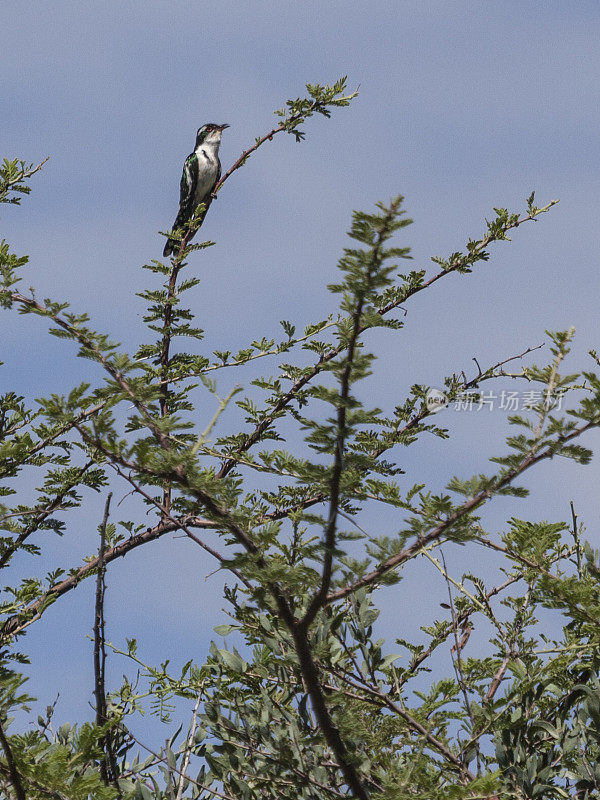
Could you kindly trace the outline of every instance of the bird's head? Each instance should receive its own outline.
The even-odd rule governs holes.
[[[220,143],[222,131],[230,126],[227,124],[223,124],[207,123],[198,129],[196,141],[196,148],[203,144],[216,144]]]

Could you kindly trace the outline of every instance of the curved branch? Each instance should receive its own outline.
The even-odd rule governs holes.
[[[4,640],[20,632],[41,617],[46,608],[58,598],[75,588],[79,583],[98,569],[99,563],[99,557],[94,557],[74,571],[64,580],[54,584],[35,601],[31,603],[20,612],[8,618],[0,628],[0,640]],[[103,560],[105,564],[125,555],[132,550],[151,541],[155,540],[167,533],[180,529],[181,522],[161,522],[157,525],[131,537],[104,552]],[[212,528],[216,527],[214,522],[190,515],[186,524],[201,528]]]
[[[329,604],[346,597],[363,587],[373,585],[386,573],[410,559],[415,555],[425,546],[440,539],[452,526],[491,498],[501,489],[508,485],[533,465],[543,460],[552,458],[556,453],[555,447],[550,446],[541,452],[530,454],[515,468],[511,470],[491,488],[486,488],[460,506],[443,522],[433,528],[430,532],[396,554],[380,564],[374,569],[356,581],[329,594],[324,603]],[[578,437],[588,430],[600,426],[600,420],[586,423],[565,436],[559,437],[558,444],[564,444]]]

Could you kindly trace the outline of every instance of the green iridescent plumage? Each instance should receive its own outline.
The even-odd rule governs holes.
[[[180,201],[178,214],[173,225],[173,229],[180,229],[188,223],[194,214],[196,208],[202,203],[204,207],[200,221],[201,225],[214,196],[213,191],[220,178],[221,172],[221,166],[218,155],[222,131],[229,126],[225,124],[217,125],[212,122],[201,127],[197,133],[195,149],[185,160],[180,185]],[[175,254],[179,251],[179,240],[169,238],[166,243],[162,254],[166,257]],[[188,241],[193,238],[193,234],[188,237]]]

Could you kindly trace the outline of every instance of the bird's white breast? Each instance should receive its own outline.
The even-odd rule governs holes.
[[[198,181],[194,200],[195,204],[201,203],[212,189],[216,181],[218,170],[218,144],[216,148],[209,143],[205,143],[196,150],[196,154],[198,159]]]

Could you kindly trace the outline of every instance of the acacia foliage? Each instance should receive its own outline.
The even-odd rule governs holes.
[[[0,301],[7,312],[46,317],[51,335],[74,342],[78,355],[98,363],[98,380],[30,403],[8,391],[0,399],[0,564],[8,584],[1,597],[0,706],[0,785],[8,798],[226,798],[239,800],[317,798],[590,798],[599,796],[600,694],[598,679],[599,556],[582,535],[574,509],[570,522],[532,522],[515,513],[501,531],[485,531],[479,510],[497,496],[525,497],[519,476],[541,462],[561,456],[586,465],[592,453],[578,440],[600,424],[600,383],[595,352],[583,376],[562,372],[574,331],[550,333],[547,364],[522,366],[523,353],[480,370],[472,379],[454,370],[442,381],[448,403],[467,393],[476,403],[482,386],[500,378],[525,381],[538,392],[527,413],[510,417],[512,432],[489,474],[449,480],[446,492],[437,493],[404,474],[405,448],[418,446],[424,435],[449,436],[428,399],[428,387],[416,384],[394,409],[365,405],[357,388],[368,377],[376,354],[368,351],[368,331],[381,327],[400,338],[412,298],[442,280],[471,273],[511,231],[547,212],[553,203],[538,208],[532,193],[521,215],[498,208],[480,236],[427,269],[404,270],[406,217],[401,196],[354,215],[337,282],[329,287],[338,303],[330,318],[301,326],[283,320],[279,338],[270,333],[239,350],[204,351],[202,331],[183,299],[200,279],[181,277],[212,243],[189,244],[198,222],[168,234],[181,242],[171,261],[145,264],[153,284],[139,291],[146,304],[147,339],[131,354],[66,304],[19,291],[26,259],[0,243]],[[229,576],[223,597],[232,623],[215,629],[226,645],[212,644],[205,663],[189,661],[179,675],[144,662],[134,637],[113,650],[139,673],[107,693],[104,686],[103,580],[118,556],[134,563],[138,547],[181,531],[210,554]],[[15,711],[30,707],[20,672],[29,625],[44,625],[44,610],[94,576],[97,581],[95,674],[96,718],[52,727],[53,705],[25,733],[10,722]],[[99,533],[99,551],[83,562],[11,583],[14,557],[26,553],[43,566],[46,532],[71,536],[77,512],[88,493],[109,491],[133,491],[140,504],[137,518],[108,521],[109,499]],[[377,608],[391,596],[388,588],[425,559],[445,580],[449,593],[438,618],[423,621],[418,642],[399,635],[393,646],[376,635]],[[308,96],[287,102],[275,127],[240,155],[217,188],[278,132],[304,137],[301,127],[315,112],[325,115],[353,100],[343,79],[332,86],[307,85]],[[502,558],[503,582],[490,587],[475,573],[450,574],[443,545],[493,550]],[[174,728],[166,746],[141,744],[136,737],[136,715],[147,706],[170,725],[174,698],[185,698],[193,709],[187,729]],[[38,168],[6,159],[0,171],[0,201],[16,204]],[[219,395],[219,374],[245,366],[257,367],[249,389]],[[40,477],[35,498],[20,498],[17,479],[31,469]],[[550,640],[536,619],[542,608],[554,611],[561,634]],[[394,514],[395,534],[378,534],[379,508]],[[490,631],[486,647],[468,641],[474,624]],[[236,407],[244,420],[235,428],[235,415],[221,416],[227,406]],[[447,673],[436,655],[446,652]]]

